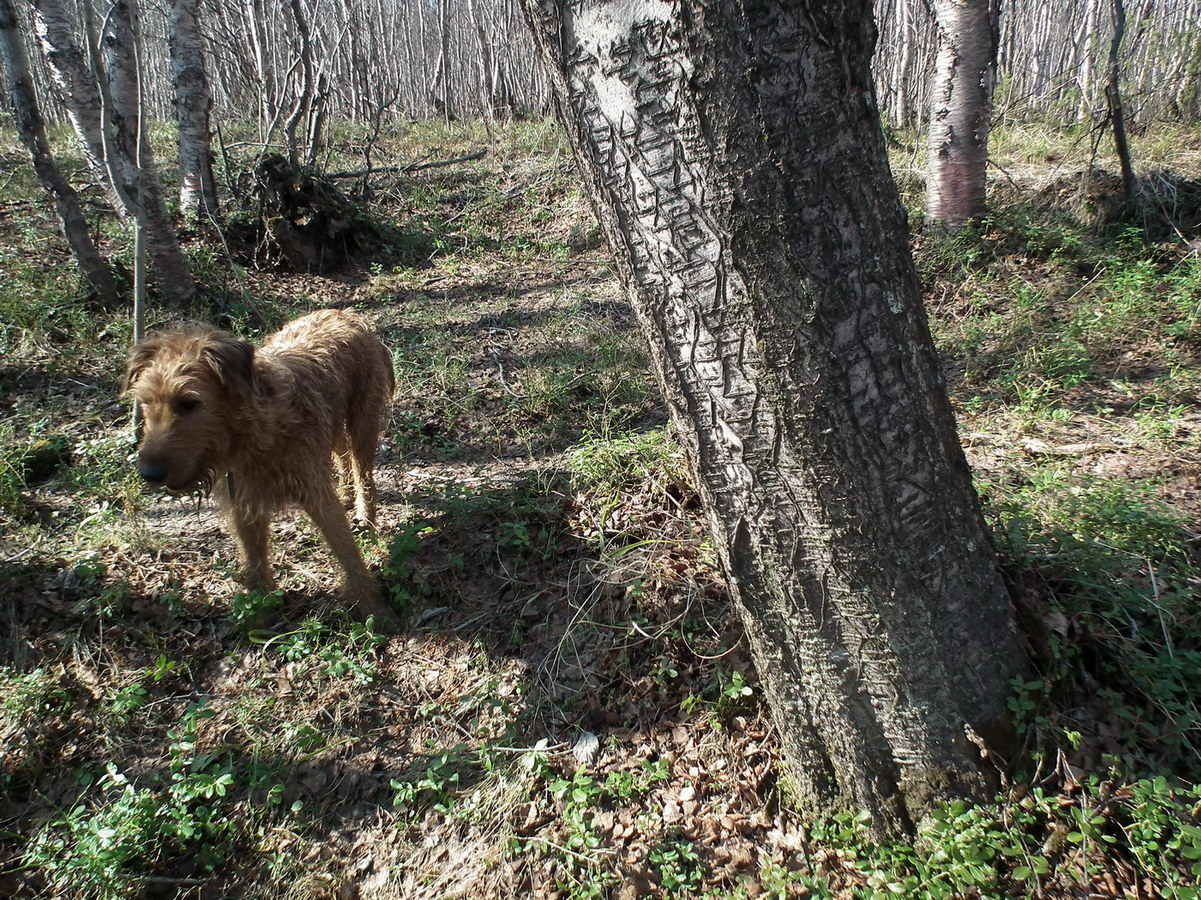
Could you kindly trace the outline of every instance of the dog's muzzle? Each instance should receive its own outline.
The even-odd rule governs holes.
[[[167,467],[160,464],[152,463],[143,461],[139,461],[137,468],[141,477],[150,484],[159,485],[164,483],[168,475],[168,471]]]

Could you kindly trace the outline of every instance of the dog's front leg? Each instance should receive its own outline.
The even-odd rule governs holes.
[[[323,535],[345,572],[341,590],[343,597],[354,606],[361,617],[374,616],[376,625],[381,632],[394,633],[399,629],[399,619],[382,598],[379,586],[368,570],[356,543],[345,512],[333,486],[331,477],[323,482],[302,504],[306,512]]]
[[[277,586],[269,563],[269,516],[252,513],[235,505],[229,513],[239,547],[242,563],[238,580],[247,587],[256,589],[271,590]]]

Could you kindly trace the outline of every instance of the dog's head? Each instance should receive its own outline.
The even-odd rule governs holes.
[[[144,416],[144,433],[138,456],[138,471],[149,483],[165,485],[171,491],[188,491],[209,483],[229,454],[231,439],[231,424],[253,396],[256,385],[254,347],[210,326],[191,326],[152,334],[132,349],[121,389],[141,405]]]

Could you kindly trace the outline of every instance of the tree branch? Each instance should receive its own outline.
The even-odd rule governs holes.
[[[440,161],[424,163],[416,163],[399,167],[378,167],[352,171],[326,174],[326,178],[333,179],[361,177],[374,174],[407,174],[422,170],[451,166],[459,163],[481,159],[486,155],[486,149],[481,149],[473,153],[461,157]]]

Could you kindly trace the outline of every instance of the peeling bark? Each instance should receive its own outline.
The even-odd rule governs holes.
[[[41,186],[54,200],[64,235],[85,278],[99,301],[106,306],[115,305],[119,299],[119,291],[111,269],[94,244],[77,193],[64,176],[54,160],[46,135],[44,121],[37,103],[25,48],[19,31],[16,9],[12,0],[0,0],[0,55],[5,75],[5,88],[13,107],[18,134],[30,155],[33,168]]]
[[[525,0],[526,11],[549,74],[558,108],[650,350],[658,380],[687,445],[718,550],[743,618],[782,744],[797,800],[817,810],[848,805],[868,812],[878,833],[907,829],[941,797],[986,790],[985,766],[968,736],[1005,734],[1007,685],[1017,670],[1018,650],[1012,616],[981,518],[925,319],[898,194],[890,176],[869,67],[875,35],[869,3],[662,2],[658,0]]]
[[[992,87],[995,67],[997,30],[990,0],[934,0],[938,34],[938,50],[932,88],[927,179],[927,219],[955,229],[984,216],[988,133],[990,125]]]

